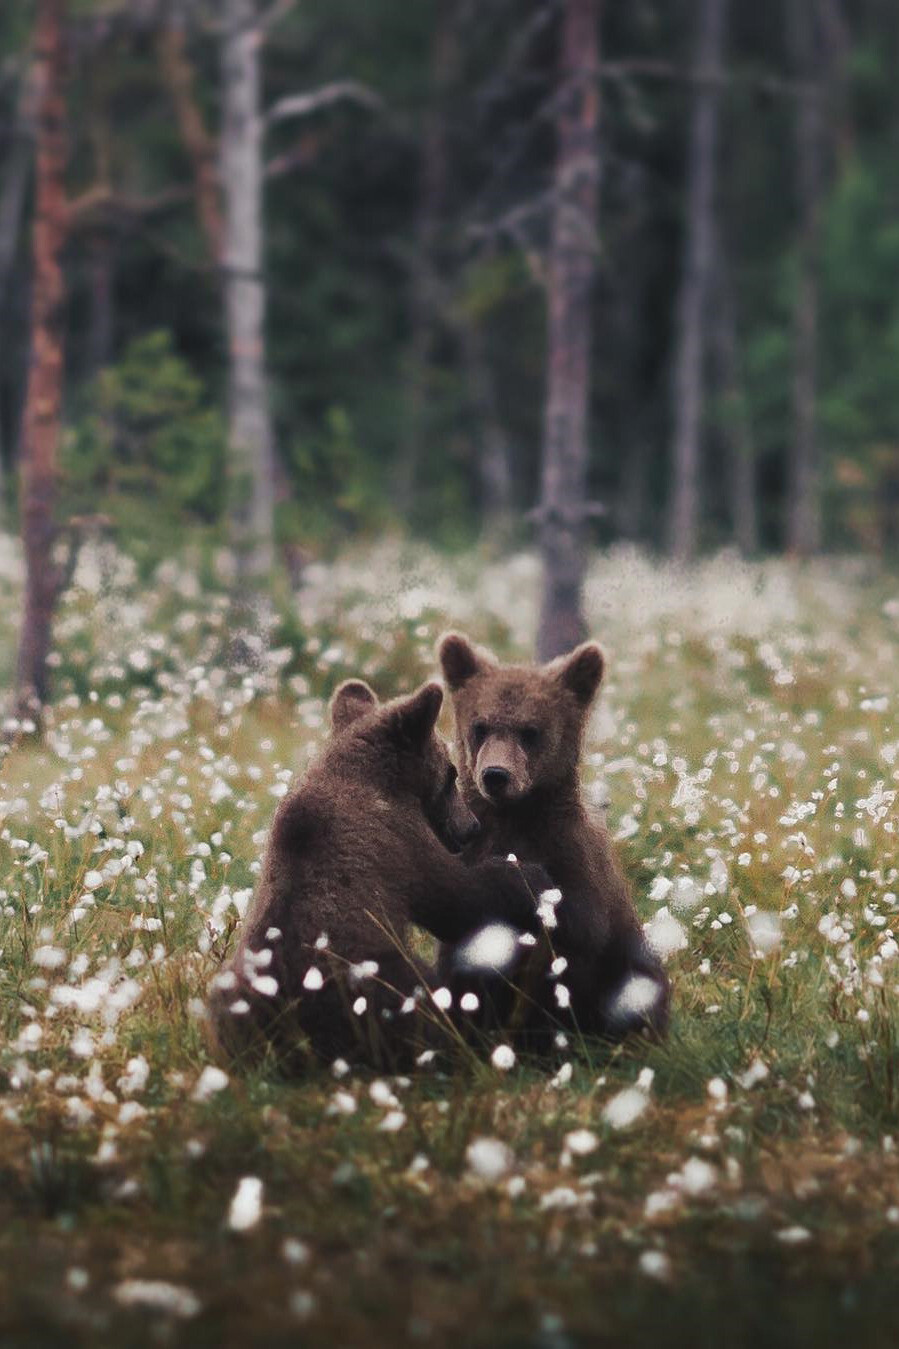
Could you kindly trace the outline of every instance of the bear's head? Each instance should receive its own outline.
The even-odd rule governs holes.
[[[556,786],[576,773],[588,714],[602,678],[604,663],[600,647],[589,641],[542,667],[503,666],[458,633],[448,633],[439,642],[438,655],[455,714],[457,748],[463,773],[485,799],[495,804],[519,802],[538,787]]]
[[[407,804],[411,800],[419,805],[430,827],[449,850],[460,851],[478,832],[478,821],[466,805],[458,786],[457,773],[446,742],[435,729],[444,696],[439,684],[431,682],[410,695],[382,704],[365,681],[350,679],[339,686],[332,698],[330,706],[333,741],[362,777],[376,781],[379,789]]]

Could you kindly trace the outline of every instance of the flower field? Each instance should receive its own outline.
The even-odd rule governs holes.
[[[531,651],[538,576],[532,557],[447,559],[392,544],[309,569],[300,593],[277,597],[266,640],[228,661],[228,605],[214,565],[169,564],[147,581],[114,551],[86,551],[56,625],[56,695],[42,746],[11,722],[0,766],[0,1346],[41,1345],[567,1345],[631,1343],[777,1345],[892,1342],[892,1289],[899,1270],[899,853],[899,582],[857,563],[746,565],[722,556],[682,575],[628,551],[597,556],[590,571],[587,609],[609,671],[587,746],[584,789],[595,810],[606,810],[652,942],[666,955],[675,990],[669,1041],[561,1046],[553,1062],[521,1062],[499,1041],[478,1055],[450,1043],[406,1079],[380,1078],[342,1064],[299,1083],[222,1071],[205,1048],[202,1002],[249,900],[274,805],[325,737],[327,696],[341,678],[359,673],[387,697],[433,674],[435,637],[452,624],[509,657]],[[12,543],[0,538],[0,681],[12,670],[20,569]]]

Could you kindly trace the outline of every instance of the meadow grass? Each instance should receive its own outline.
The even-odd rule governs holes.
[[[626,553],[596,559],[587,592],[592,631],[607,649],[609,676],[587,746],[585,793],[608,816],[651,937],[666,953],[675,991],[672,1030],[665,1044],[568,1044],[549,1062],[517,1062],[507,1071],[452,1043],[403,1079],[322,1070],[291,1084],[264,1070],[210,1076],[202,1013],[206,986],[232,946],[276,801],[325,736],[325,697],[342,676],[361,673],[386,697],[432,674],[434,638],[450,623],[519,656],[532,640],[534,562],[440,559],[391,547],[316,569],[248,670],[226,669],[227,607],[215,588],[172,564],[144,591],[117,555],[88,556],[57,624],[56,695],[44,744],[16,734],[0,768],[0,1345],[188,1344],[433,1345],[720,1344],[891,1343],[892,1286],[899,1264],[896,1051],[899,968],[895,788],[899,772],[899,586],[889,577],[836,563],[797,574],[781,563],[747,567],[722,558],[681,576]],[[8,669],[18,575],[1,567],[0,667]],[[242,1177],[261,1180],[261,1213],[241,1232],[228,1219]]]

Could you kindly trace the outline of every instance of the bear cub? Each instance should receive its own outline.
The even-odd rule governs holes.
[[[470,868],[457,853],[479,827],[462,798],[446,744],[434,730],[444,694],[438,684],[427,684],[414,694],[381,705],[366,683],[351,679],[338,688],[331,703],[332,734],[317,761],[277,807],[260,878],[233,960],[213,981],[208,1011],[215,1046],[227,1055],[253,1061],[271,1049],[286,1071],[300,1070],[313,1058],[356,1057],[382,1066],[407,1061],[421,1035],[421,1019],[415,1014],[430,974],[413,960],[407,949],[410,923],[420,924],[441,941],[455,944],[491,917],[530,931],[539,931],[535,897],[519,869],[493,859]]]
[[[618,1040],[631,1031],[645,1029],[661,1035],[667,1027],[670,995],[667,975],[648,945],[605,826],[590,816],[582,797],[578,773],[587,718],[605,668],[600,647],[590,642],[540,668],[500,664],[461,635],[450,632],[439,641],[439,658],[455,716],[456,748],[463,794],[482,827],[466,852],[475,865],[488,856],[514,854],[523,862],[543,864],[561,898],[551,894],[541,907],[548,918],[547,940],[528,955],[526,947],[508,977],[492,981],[494,1016],[514,1020],[526,1043],[542,1044],[561,1026]],[[442,949],[439,966],[456,997],[471,984],[456,946]]]

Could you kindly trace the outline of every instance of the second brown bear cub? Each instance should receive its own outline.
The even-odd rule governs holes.
[[[340,687],[331,702],[332,734],[319,758],[277,808],[258,886],[231,965],[216,977],[209,1003],[209,1024],[220,1051],[249,1061],[272,1049],[284,1068],[297,1071],[313,1058],[330,1061],[341,1055],[386,1065],[407,1060],[419,1035],[416,992],[428,979],[405,950],[410,922],[423,926],[442,942],[458,942],[491,917],[539,932],[535,896],[518,869],[496,859],[471,867],[447,848],[459,849],[479,826],[461,798],[446,745],[434,730],[444,694],[438,684],[427,684],[415,694],[382,705],[364,682],[352,679]]]
[[[589,642],[544,667],[504,666],[473,647],[466,637],[450,633],[439,644],[439,658],[454,710],[460,779],[465,799],[482,826],[467,855],[473,860],[513,853],[524,863],[542,863],[561,895],[549,935],[556,962],[551,971],[546,962],[534,980],[534,961],[517,981],[525,997],[524,1028],[536,1042],[560,1025],[617,1039],[634,1029],[666,1030],[670,988],[662,966],[649,948],[605,827],[589,815],[581,796],[579,770],[585,726],[604,671],[601,649]],[[441,952],[441,969],[447,977],[456,968],[455,993],[466,985],[452,949]],[[501,980],[496,989],[502,1003]]]

